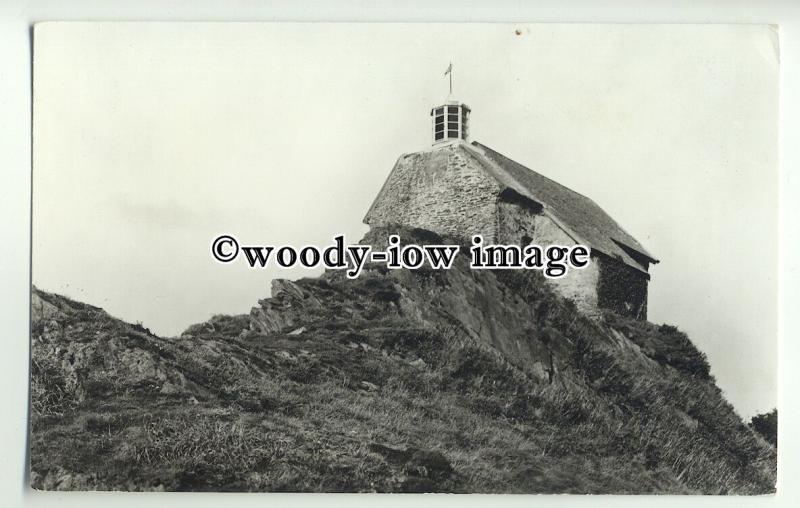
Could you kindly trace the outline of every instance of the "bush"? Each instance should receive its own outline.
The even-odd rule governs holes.
[[[771,412],[760,414],[752,417],[750,425],[754,430],[760,434],[770,443],[777,448],[778,439],[777,426],[778,420],[777,409],[773,409]]]

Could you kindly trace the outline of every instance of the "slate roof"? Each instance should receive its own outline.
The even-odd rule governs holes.
[[[620,261],[640,271],[646,272],[646,262],[659,263],[650,253],[592,200],[524,166],[477,142],[472,142],[472,146],[460,145],[481,164],[484,169],[502,185],[543,206],[544,211],[577,241]]]

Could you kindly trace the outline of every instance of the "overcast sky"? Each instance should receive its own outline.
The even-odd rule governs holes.
[[[710,358],[713,374],[740,414],[747,416],[773,408],[776,402],[776,332],[778,51],[776,28],[761,26],[592,25],[158,24],[39,24],[35,33],[34,66],[33,281],[38,287],[100,306],[121,319],[141,323],[161,335],[177,335],[189,325],[219,313],[245,313],[269,292],[269,281],[276,276],[295,278],[318,272],[250,270],[241,263],[222,265],[211,260],[209,242],[222,232],[254,244],[326,244],[339,232],[355,243],[368,228],[360,222],[399,155],[430,147],[430,108],[447,98],[447,81],[442,74],[451,60],[454,67],[454,96],[472,106],[471,137],[593,199],[663,262],[651,268],[649,320],[678,325]]]

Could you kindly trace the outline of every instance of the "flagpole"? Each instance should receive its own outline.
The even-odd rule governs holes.
[[[452,96],[452,62],[450,62],[448,67],[444,75],[448,75],[449,79],[449,95],[448,97]]]

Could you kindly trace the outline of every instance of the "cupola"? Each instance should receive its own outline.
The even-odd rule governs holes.
[[[439,144],[456,140],[460,140],[467,141],[469,133],[469,120],[470,108],[465,104],[458,101],[448,100],[443,105],[436,107],[431,110],[432,124],[432,143],[434,146]]]

